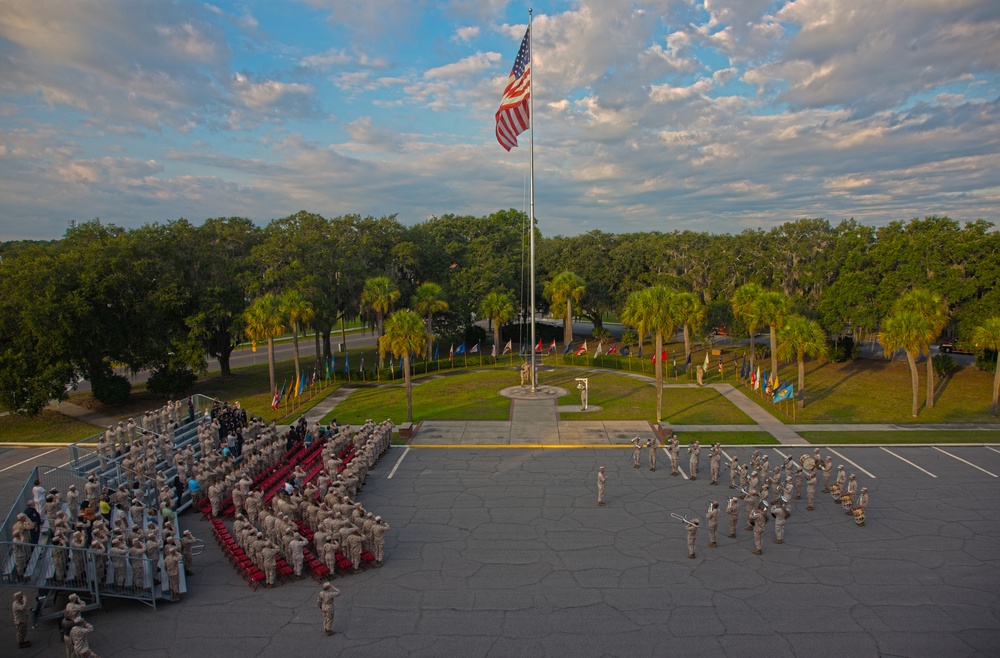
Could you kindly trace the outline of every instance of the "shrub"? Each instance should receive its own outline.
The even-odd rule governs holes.
[[[105,404],[118,404],[127,400],[131,390],[131,385],[126,377],[112,374],[96,378],[92,382],[92,391],[95,398],[99,401]]]
[[[621,338],[621,342],[623,346],[628,346],[630,347],[639,344],[639,338],[636,332],[630,329],[623,332]]]
[[[156,394],[165,396],[185,393],[192,389],[198,377],[189,367],[165,365],[156,369],[147,381],[147,389]]]
[[[934,372],[941,377],[945,377],[955,369],[956,363],[951,356],[944,354],[938,354],[933,357],[932,361]]]
[[[860,352],[860,347],[856,345],[852,336],[844,336],[836,341],[828,341],[828,352],[830,360],[834,362],[843,362],[855,360],[858,356]]]
[[[976,354],[976,367],[982,371],[993,373],[995,372],[997,363],[997,352],[992,350],[983,350],[985,351]]]
[[[598,327],[593,330],[592,334],[595,339],[601,340],[609,338],[611,334],[609,330],[603,327]]]
[[[754,350],[755,356],[755,360],[762,360],[770,358],[771,351],[769,344],[765,343],[755,343]]]

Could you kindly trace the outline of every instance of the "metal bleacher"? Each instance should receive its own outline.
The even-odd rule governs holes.
[[[135,587],[131,557],[126,560],[126,572],[123,585],[117,586],[112,561],[107,550],[99,555],[92,550],[67,547],[67,569],[62,579],[57,578],[52,560],[53,546],[49,543],[48,520],[44,521],[37,543],[17,545],[30,551],[27,568],[23,574],[16,574],[15,565],[13,527],[18,515],[32,498],[32,486],[37,479],[46,490],[56,488],[64,494],[72,483],[82,494],[87,476],[95,471],[103,488],[115,489],[123,483],[127,486],[132,497],[142,499],[147,506],[158,511],[158,493],[155,480],[133,477],[122,468],[122,456],[107,460],[102,469],[100,456],[87,445],[95,444],[101,433],[68,446],[70,468],[36,466],[31,472],[18,496],[14,499],[0,529],[0,586],[37,589],[39,594],[34,613],[34,623],[61,616],[62,608],[46,612],[53,607],[59,595],[74,592],[89,602],[88,609],[99,607],[104,596],[137,600],[155,608],[158,600],[171,598],[162,555],[156,559],[142,558],[142,582],[153,583],[153,587]],[[174,440],[175,452],[193,444],[196,459],[200,458],[197,430],[199,423],[206,422],[204,411],[212,406],[213,399],[198,395],[194,397],[195,409],[194,419],[184,418],[183,424],[175,432]],[[174,467],[161,460],[157,465],[157,472],[163,472],[170,483],[176,474]],[[191,505],[190,493],[185,485],[177,514]],[[98,583],[97,560],[107,563],[106,577]],[[183,568],[180,575],[180,593],[187,591]],[[115,514],[124,513],[114,509],[108,525],[113,525]],[[182,531],[177,517],[174,521],[179,536]],[[157,511],[157,522],[162,528],[162,518]],[[74,559],[75,554],[83,555]]]

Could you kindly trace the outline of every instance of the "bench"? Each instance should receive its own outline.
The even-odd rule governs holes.
[[[399,437],[402,439],[411,439],[413,432],[413,424],[410,422],[404,422],[399,425],[398,428]]]

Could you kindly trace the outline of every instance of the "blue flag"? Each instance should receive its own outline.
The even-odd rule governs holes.
[[[404,365],[403,361],[403,357],[401,354],[399,362],[399,367],[402,372]]]
[[[792,383],[788,383],[787,385],[779,389],[774,395],[773,402],[776,403],[780,402],[780,401],[792,398],[794,394],[794,388]]]
[[[641,343],[638,348],[638,350],[637,357],[641,359],[642,357],[642,348]]]
[[[345,355],[345,374],[349,374],[350,370],[349,369],[349,353]]]
[[[525,344],[522,343],[520,349],[520,355],[523,356],[525,355],[526,348]]]
[[[629,347],[625,346],[624,348],[623,346],[619,352],[621,355],[626,357],[630,356],[630,351]]]
[[[466,348],[464,341],[456,348],[455,353],[456,355],[465,354]]]
[[[565,348],[561,354],[565,355],[571,351],[572,347],[572,342],[568,342],[570,343],[567,343]]]
[[[437,345],[435,345],[434,359],[437,360],[439,360],[439,346]]]

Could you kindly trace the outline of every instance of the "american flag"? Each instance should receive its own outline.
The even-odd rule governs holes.
[[[509,151],[518,144],[516,137],[529,128],[530,74],[530,26],[524,36],[514,65],[510,73],[500,106],[496,114],[496,136],[499,143],[505,150]]]

